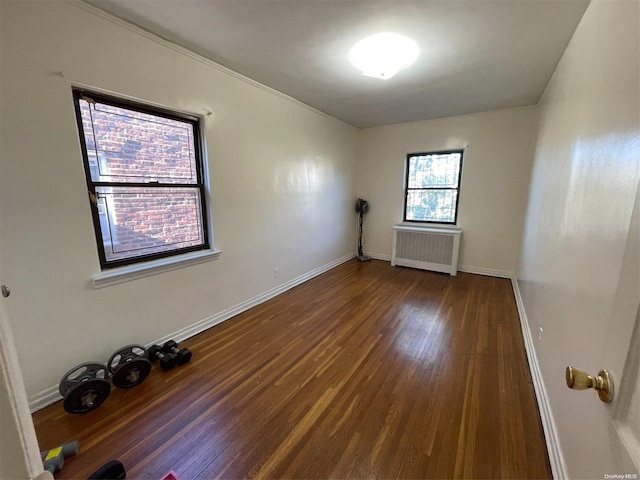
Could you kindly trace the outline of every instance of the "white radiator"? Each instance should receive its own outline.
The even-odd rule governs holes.
[[[457,275],[458,260],[461,230],[457,228],[418,227],[402,225],[394,225],[391,265],[403,266],[448,273],[453,276]]]

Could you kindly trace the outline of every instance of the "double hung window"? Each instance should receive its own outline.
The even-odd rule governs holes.
[[[404,221],[432,223],[455,224],[457,220],[458,205],[463,155],[463,150],[422,153],[414,153],[407,155],[405,193]]]
[[[73,93],[89,197],[91,201],[99,257],[102,268],[106,269],[209,248],[206,214],[206,189],[203,173],[199,118],[86,91],[75,89]]]

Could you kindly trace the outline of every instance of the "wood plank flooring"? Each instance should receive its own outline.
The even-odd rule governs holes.
[[[456,277],[411,269],[391,267],[388,262],[359,263],[355,259],[184,342],[194,353],[192,363],[165,373],[156,365],[146,382],[131,390],[114,389],[104,405],[85,415],[69,415],[59,402],[33,414],[41,449],[79,438],[80,454],[67,462],[56,478],[84,478],[109,459],[120,459],[127,469],[128,478],[159,479],[172,469],[184,480],[222,478],[429,478],[552,478],[510,281],[462,273]]]

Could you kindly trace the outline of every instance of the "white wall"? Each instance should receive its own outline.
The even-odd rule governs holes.
[[[465,148],[458,215],[458,224],[463,230],[460,255],[460,266],[507,272],[514,272],[519,250],[531,161],[536,130],[537,112],[535,106],[485,112],[469,115],[365,129],[361,131],[358,154],[358,195],[370,201],[370,210],[365,222],[366,252],[374,256],[390,258],[393,225],[402,222],[404,195],[403,185],[406,154],[420,152]]]
[[[610,352],[606,351],[607,338],[617,329],[612,313],[618,309],[616,293],[626,286],[618,283],[623,278],[625,246],[633,243],[632,213],[639,177],[640,148],[639,75],[639,3],[635,1],[594,1],[589,6],[541,100],[541,117],[522,246],[522,257],[517,274],[530,329],[537,339],[539,326],[543,328],[542,337],[534,343],[569,476],[573,478],[602,478],[603,474],[634,473],[619,460],[613,472],[608,460],[619,455],[606,423],[608,407],[598,401],[593,392],[584,393],[568,390],[563,377],[566,364],[582,368],[593,374],[604,368],[612,369]],[[627,345],[619,341],[616,354],[624,357]],[[639,265],[627,268],[637,278]],[[619,381],[621,372],[616,371],[614,381]]]
[[[179,330],[354,252],[356,129],[222,71],[211,64],[80,5],[57,1],[45,2],[3,1],[1,33],[2,63],[1,195],[0,199],[2,283],[10,285],[12,321],[27,391],[30,398],[56,384],[63,373],[74,365],[92,359],[105,361],[116,348],[129,343],[146,343]],[[100,271],[71,95],[71,84],[85,85],[198,114],[211,110],[213,115],[205,118],[216,246],[224,252],[219,260],[94,291],[89,280]],[[278,267],[280,276],[274,280],[273,269]]]

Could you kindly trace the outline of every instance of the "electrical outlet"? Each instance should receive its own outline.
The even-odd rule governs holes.
[[[539,325],[538,339],[539,343],[542,339],[543,333],[543,328],[540,326]]]
[[[274,268],[273,275],[274,278],[278,278],[279,269],[278,268]]]

